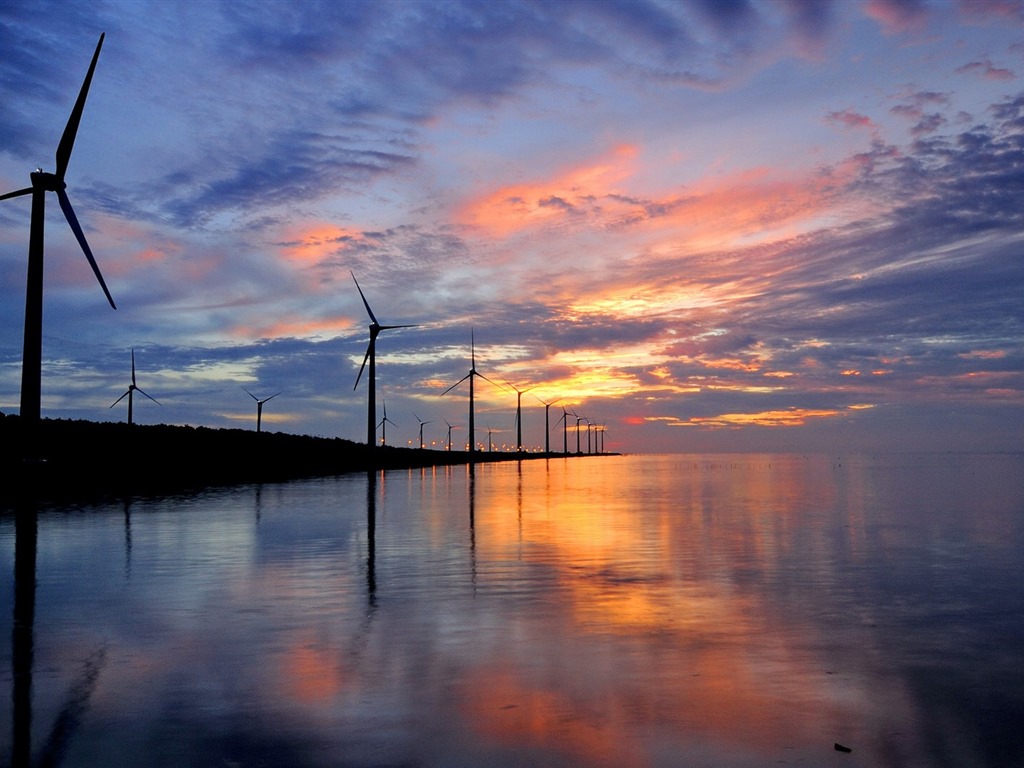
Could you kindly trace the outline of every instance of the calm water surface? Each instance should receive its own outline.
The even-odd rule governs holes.
[[[587,458],[405,471],[223,490],[194,496],[39,511],[35,525],[0,516],[0,760],[5,764],[83,766],[901,766],[1024,766],[1024,555],[1024,457],[1008,455],[860,457],[732,455]]]

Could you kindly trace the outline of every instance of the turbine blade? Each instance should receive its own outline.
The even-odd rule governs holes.
[[[490,379],[485,375],[479,372],[475,372],[477,376],[479,376],[500,389],[506,389],[506,388]]]
[[[468,379],[473,374],[472,373],[468,374],[444,391],[438,396],[443,396],[454,389],[460,384]]]
[[[368,346],[361,366],[359,371],[357,375],[357,378],[353,387],[354,391],[357,387],[359,382],[363,371],[365,367],[370,354],[370,348],[372,347]]]
[[[73,210],[69,198],[63,189],[57,191],[58,199],[67,220],[80,244],[93,271],[112,308],[116,310],[116,306],[108,289]]]
[[[126,390],[127,391],[118,398],[110,407],[111,409],[127,396],[130,392],[130,390]]]
[[[279,392],[263,400],[264,404],[265,403],[272,399],[282,393],[280,392]]]
[[[33,189],[31,187],[0,195],[0,200],[21,196],[32,193]]]
[[[351,274],[367,311],[372,321],[375,325],[379,325],[379,324],[372,310],[355,277],[354,272],[350,271]]]
[[[79,126],[80,121],[99,54],[105,37],[105,32],[100,37],[93,57],[82,87],[56,151],[56,177],[63,181]]]
[[[241,388],[255,400],[259,402],[257,397],[250,392],[246,389],[246,388],[242,387]]]
[[[161,403],[154,398],[150,396],[142,390],[140,388],[136,387],[135,389],[146,397],[159,405],[161,405]]]
[[[134,353],[134,348],[131,351],[131,375],[132,385],[135,386],[136,384],[136,373]]]
[[[402,325],[386,325],[378,326],[378,330],[380,331],[392,329],[419,327],[419,325],[415,324],[404,324]]]

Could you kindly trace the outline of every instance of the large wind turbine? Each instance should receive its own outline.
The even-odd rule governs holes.
[[[31,194],[32,198],[26,293],[20,416],[31,427],[38,423],[40,416],[42,333],[42,295],[43,291],[45,199],[47,191],[56,193],[60,206],[112,308],[116,308],[78,221],[66,192],[65,176],[93,74],[104,38],[101,34],[82,87],[56,150],[55,173],[47,173],[38,168],[30,174],[31,187],[0,195],[0,200]]]
[[[136,383],[136,375],[135,366],[134,351],[132,348],[131,357],[131,383],[128,387],[125,393],[120,396],[110,407],[111,409],[127,396],[128,398],[128,424],[130,427],[133,423],[133,395],[134,391],[138,391],[146,397],[159,405],[161,404],[154,398],[150,396],[138,387]]]
[[[451,446],[452,434],[453,429],[458,429],[458,426],[454,426],[445,419],[445,423],[448,429],[447,440],[447,449],[449,452],[452,450]]]
[[[242,387],[245,392],[256,401],[257,407],[257,433],[261,432],[262,409],[264,404],[280,394],[280,392],[277,393],[261,400],[246,389]]]
[[[473,454],[476,450],[475,437],[474,381],[474,377],[479,377],[497,386],[494,382],[484,375],[478,372],[475,367],[475,338],[471,328],[471,367],[468,374],[440,394],[443,396],[457,387],[458,385],[467,380],[469,381],[469,417],[468,422],[469,444],[469,452]]]
[[[368,387],[367,432],[367,446],[374,447],[376,442],[375,372],[375,346],[377,337],[381,331],[400,328],[416,327],[412,325],[380,325],[373,312],[355,277],[354,272],[350,271],[371,321],[369,328],[369,343],[353,389],[357,387],[363,371],[369,360]]]

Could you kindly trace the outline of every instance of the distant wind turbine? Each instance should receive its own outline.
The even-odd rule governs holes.
[[[549,421],[549,410],[551,406],[558,402],[561,398],[557,398],[553,401],[549,402],[545,402],[535,395],[534,395],[545,407],[545,453],[550,455],[550,444]]]
[[[453,429],[458,429],[458,426],[454,426],[446,420],[444,420],[446,425],[448,429],[447,440],[447,449],[450,453],[452,444],[452,436],[451,434]]]
[[[386,408],[386,401],[382,401],[383,417],[377,426],[379,426],[381,430],[381,446],[386,445],[386,424],[390,423],[394,426],[398,426],[397,424],[388,418]]]
[[[45,200],[47,191],[56,193],[60,206],[112,308],[116,307],[102,276],[66,192],[65,176],[93,74],[104,38],[101,34],[86,76],[57,148],[55,172],[51,174],[38,169],[30,174],[31,187],[0,195],[0,200],[31,194],[32,198],[25,310],[20,416],[32,429],[40,419],[42,336],[42,301],[43,289]]]
[[[161,405],[156,399],[150,396],[138,387],[136,383],[136,373],[135,364],[134,351],[132,348],[131,357],[131,382],[125,393],[120,396],[110,407],[111,409],[127,396],[128,398],[128,424],[130,427],[133,423],[133,394],[136,390],[146,397],[159,405]]]
[[[367,445],[373,447],[376,443],[375,371],[375,346],[377,337],[381,331],[401,328],[416,327],[412,325],[380,325],[373,312],[355,277],[354,272],[350,271],[371,321],[369,328],[369,343],[353,389],[357,387],[363,371],[369,360],[368,385],[367,428]]]
[[[515,422],[516,420],[517,438],[517,452],[522,452],[523,449],[522,436],[521,399],[523,394],[530,391],[531,387],[524,390],[519,390],[516,386],[505,380],[505,383],[517,393],[517,404]]]
[[[419,446],[422,450],[424,447],[423,429],[426,424],[434,423],[431,421],[424,421],[419,418],[414,412],[413,414],[419,423]]]
[[[582,455],[580,445],[580,423],[586,420],[585,417],[582,417],[575,413],[573,414],[576,418],[576,455]]]
[[[558,421],[563,422],[563,454],[567,456],[568,454],[568,443],[567,439],[568,427],[568,416],[569,412],[563,406],[562,410],[563,412],[562,416]]]
[[[257,402],[257,433],[261,432],[261,425],[263,405],[267,402],[280,394],[280,392],[277,393],[261,400],[246,389],[242,387],[245,392]]]
[[[475,367],[475,338],[471,328],[471,367],[468,374],[440,394],[443,396],[457,387],[458,385],[467,380],[469,381],[469,424],[468,428],[469,436],[469,452],[473,454],[476,450],[475,441],[475,419],[474,396],[474,378],[479,377],[497,386],[492,380],[477,371]]]

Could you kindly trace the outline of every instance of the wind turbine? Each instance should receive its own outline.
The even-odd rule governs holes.
[[[580,447],[580,422],[586,420],[585,417],[582,417],[577,414],[573,413],[576,418],[576,455],[582,455]]]
[[[468,374],[440,394],[443,396],[465,381],[469,380],[469,424],[468,428],[469,436],[469,452],[473,454],[476,450],[475,441],[475,421],[474,398],[474,378],[479,377],[497,386],[494,382],[484,375],[478,372],[475,367],[475,338],[471,328],[471,367]]]
[[[413,414],[419,423],[419,448],[422,449],[424,448],[423,428],[427,424],[433,423],[433,421],[424,421],[419,418],[414,412]]]
[[[369,343],[353,389],[357,387],[363,371],[369,360],[368,385],[367,431],[367,444],[372,448],[376,443],[375,370],[375,346],[377,337],[381,331],[400,328],[415,327],[414,325],[380,325],[373,312],[355,277],[354,272],[349,271],[352,276],[371,321],[369,328]]]
[[[517,406],[515,419],[517,431],[517,452],[522,452],[522,432],[521,409],[521,399],[523,394],[530,391],[531,387],[524,390],[520,390],[512,384],[506,378],[505,383],[517,393]]]
[[[116,307],[102,276],[66,192],[65,176],[93,74],[104,38],[101,34],[86,76],[57,148],[55,173],[47,173],[38,168],[30,174],[31,187],[0,195],[0,200],[31,194],[32,199],[26,294],[20,416],[32,429],[40,419],[42,336],[42,302],[43,286],[45,201],[47,191],[56,193],[60,206],[112,308]]]
[[[450,451],[452,450],[452,434],[453,429],[459,429],[458,425],[453,425],[445,419],[445,423],[448,429],[447,442],[447,450]]]
[[[567,456],[568,454],[568,443],[567,439],[568,425],[568,416],[569,412],[563,406],[562,410],[563,412],[562,417],[558,420],[563,422],[563,454]]]
[[[111,409],[127,396],[128,398],[128,426],[133,425],[133,395],[134,391],[138,391],[146,397],[161,406],[161,404],[138,387],[136,383],[136,375],[135,366],[134,349],[131,350],[131,360],[132,364],[131,373],[131,383],[128,387],[125,393],[120,396],[110,407]]]
[[[545,453],[550,455],[549,413],[549,410],[551,406],[558,402],[561,398],[556,398],[556,400],[549,402],[545,402],[535,395],[535,398],[545,406]]]
[[[245,392],[257,402],[257,433],[261,432],[261,422],[263,405],[267,402],[280,394],[279,392],[267,398],[261,400],[246,389],[242,387]]]
[[[386,401],[382,401],[383,413],[383,417],[377,426],[381,427],[381,446],[386,445],[386,424],[390,423],[394,426],[398,426],[397,424],[388,418],[386,410]]]

